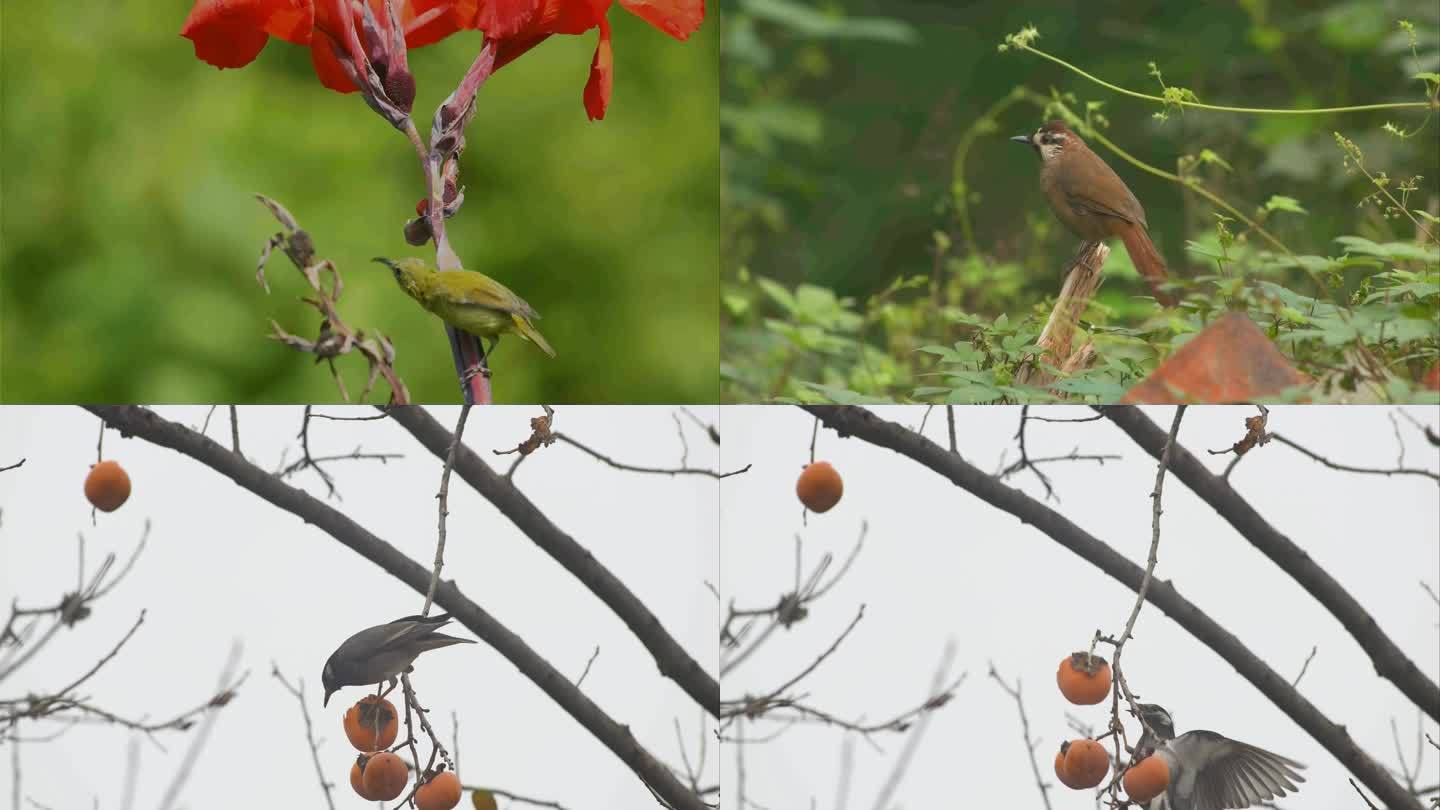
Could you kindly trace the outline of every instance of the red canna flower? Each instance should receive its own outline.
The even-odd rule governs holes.
[[[310,48],[314,67],[323,85],[331,89],[346,93],[359,89],[334,52],[335,45],[343,51],[347,48],[346,25],[365,30],[362,17],[347,0],[197,0],[181,29],[181,35],[192,40],[198,58],[219,68],[239,68],[253,61],[272,36]],[[450,9],[444,8],[426,13],[412,13],[407,1],[400,17],[418,28],[430,25]],[[383,25],[389,21],[385,0],[367,0],[374,18]],[[385,57],[386,44],[383,40],[365,43],[372,49],[371,61]],[[436,42],[444,36],[431,36],[423,42],[411,41],[411,31],[404,31],[409,48]],[[349,21],[342,16],[347,7],[352,15]]]
[[[182,26],[181,35],[193,41],[197,57],[219,68],[237,68],[248,64],[257,56],[272,35],[295,44],[306,45],[310,42],[314,19],[313,3],[304,0],[198,0]]]
[[[407,40],[412,46],[434,42],[460,29],[482,30],[496,45],[496,70],[509,63],[554,34],[580,35],[595,27],[599,29],[599,38],[583,98],[590,119],[603,119],[611,96],[613,63],[610,26],[605,18],[613,0],[459,0],[455,2],[440,0],[411,0],[407,4]],[[699,27],[704,17],[704,0],[618,0],[622,6],[672,37],[683,41]],[[412,26],[411,20],[429,14],[424,24]]]

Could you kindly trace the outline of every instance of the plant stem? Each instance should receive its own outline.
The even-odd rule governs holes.
[[[1023,43],[1015,43],[1014,46],[1060,65],[1091,81],[1117,93],[1162,104],[1214,111],[1253,114],[1299,115],[1329,114],[1394,109],[1426,109],[1432,106],[1430,102],[1394,102],[1338,107],[1290,109],[1237,107],[1221,105],[1214,105],[1161,97],[1135,91],[1109,83],[1062,59]]]

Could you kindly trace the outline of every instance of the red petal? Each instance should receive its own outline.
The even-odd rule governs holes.
[[[539,14],[542,3],[537,0],[482,0],[473,18],[474,27],[485,32],[486,36],[491,39],[504,39],[515,36],[528,28]]]
[[[592,63],[589,77],[584,92],[584,103],[590,120],[600,120],[604,118],[612,92],[613,78],[613,54],[608,21],[602,17],[599,22],[600,36]]]
[[[322,84],[328,88],[343,93],[357,92],[359,88],[355,86],[335,55],[328,36],[317,31],[311,42],[311,56],[314,69]]]
[[[549,33],[578,35],[598,26],[611,5],[611,0],[544,0],[539,9],[539,13],[530,27],[533,31],[543,31]]]
[[[271,4],[275,7],[265,26],[266,32],[294,44],[308,44],[314,24],[314,12],[312,3],[307,0],[286,0],[286,2]]]
[[[622,6],[660,30],[679,40],[684,40],[698,29],[703,20],[705,11],[704,0],[619,0]]]
[[[248,64],[258,55],[268,40],[264,27],[270,16],[273,0],[250,0],[246,3],[223,0],[199,0],[188,15],[181,29],[181,35],[192,40],[197,58],[220,68],[236,68]]]
[[[408,48],[415,48],[435,43],[467,26],[476,13],[476,0],[462,0],[458,2],[446,2],[442,0],[409,0],[402,12],[401,19],[406,32],[405,37]]]
[[[525,36],[499,41],[496,47],[495,71],[497,70],[520,56],[549,37],[548,32],[536,35]]]

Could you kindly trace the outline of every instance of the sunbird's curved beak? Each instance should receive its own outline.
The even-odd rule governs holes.
[[[380,257],[371,258],[373,262],[382,264],[393,270],[396,269],[396,263],[386,258]]]
[[[1032,144],[1031,136],[1027,135],[1019,135],[1013,136],[1008,140],[1028,145]]]

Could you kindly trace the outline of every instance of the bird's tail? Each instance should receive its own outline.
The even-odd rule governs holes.
[[[552,359],[557,355],[553,349],[527,318],[517,313],[511,313],[517,331],[520,335],[533,342]]]
[[[391,624],[402,622],[412,622],[424,625],[433,625],[437,627],[450,621],[452,616],[447,613],[441,613],[429,616],[413,615],[399,618],[392,621]]]
[[[415,641],[416,645],[420,651],[425,651],[462,643],[477,643],[472,639],[459,638],[432,632]]]
[[[1162,256],[1158,253],[1145,228],[1138,224],[1134,224],[1121,229],[1121,237],[1133,264],[1149,284],[1156,299],[1165,306],[1175,306],[1176,298],[1161,287],[1167,279],[1166,265]]]

